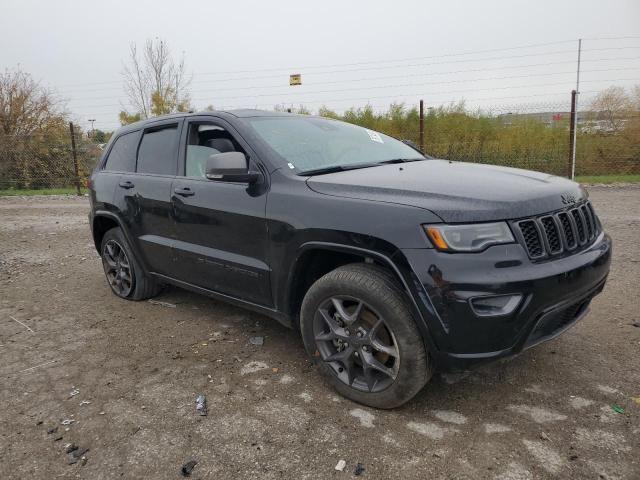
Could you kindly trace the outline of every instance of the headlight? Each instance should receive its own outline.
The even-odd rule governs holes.
[[[515,241],[511,232],[508,226],[505,222],[497,222],[495,223],[489,223],[458,225],[427,225],[423,226],[427,235],[437,249],[442,251],[455,252],[478,252],[483,250],[492,245],[510,243]]]

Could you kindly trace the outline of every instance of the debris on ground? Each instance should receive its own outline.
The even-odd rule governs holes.
[[[150,299],[149,301],[148,299],[148,303],[155,305],[162,306],[170,308],[176,308],[176,304],[171,303],[157,300]]]
[[[640,321],[635,321],[630,324],[635,327],[640,328]]]
[[[90,450],[87,448],[80,448],[76,447],[75,449],[71,451],[68,455],[68,464],[71,465],[75,464],[82,459],[83,466],[86,462],[85,454]]]
[[[51,428],[47,430],[47,434],[53,434],[57,432],[58,428],[57,426],[52,428]]]
[[[339,460],[337,464],[334,468],[338,471],[343,472],[346,466],[346,461],[342,459],[340,460]]]
[[[181,469],[181,474],[185,477],[187,477],[191,475],[191,473],[198,462],[194,460],[191,460],[183,465]]]
[[[206,396],[201,394],[197,396],[196,401],[196,412],[201,416],[206,416],[207,414],[207,403]]]
[[[543,440],[549,441],[551,440],[549,436],[544,432],[541,432],[540,437]]]
[[[640,405],[640,397],[631,397],[632,400],[639,405]]]
[[[67,426],[72,424],[76,421],[72,419],[63,419],[61,423],[62,425]]]
[[[261,346],[264,344],[264,337],[262,336],[256,336],[254,337],[250,337],[249,340],[250,344],[254,345]]]
[[[623,407],[616,405],[611,405],[611,409],[615,412],[619,414],[624,414],[625,411]]]
[[[70,453],[76,450],[78,450],[79,447],[76,445],[72,443],[70,443],[65,445],[65,453]]]
[[[82,400],[79,405],[81,406],[85,405],[89,405],[91,402],[87,400]]]
[[[356,467],[354,471],[354,475],[356,476],[360,476],[365,470],[364,465],[361,463],[357,463]]]
[[[63,436],[57,436],[53,441],[55,442],[60,441],[63,439]]]
[[[71,398],[79,394],[80,392],[79,390],[74,387],[72,387],[72,390],[69,395],[69,398]]]

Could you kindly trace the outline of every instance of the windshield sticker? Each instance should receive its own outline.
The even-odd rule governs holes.
[[[296,167],[290,162],[289,161],[288,166],[290,169],[294,169]]]
[[[382,144],[384,143],[383,140],[379,134],[379,133],[376,132],[368,129],[365,129],[369,136],[372,141],[377,142]]]

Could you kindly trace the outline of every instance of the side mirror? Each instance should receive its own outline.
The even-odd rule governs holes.
[[[210,155],[206,167],[206,178],[210,180],[232,182],[254,183],[261,175],[257,172],[252,172],[248,171],[247,163],[247,158],[242,152],[224,152]]]

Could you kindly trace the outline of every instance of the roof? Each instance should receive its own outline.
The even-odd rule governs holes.
[[[217,115],[221,114],[234,116],[240,118],[260,117],[281,116],[297,116],[297,114],[282,112],[253,109],[238,109],[234,110],[224,110],[208,111],[176,113],[149,118],[122,127],[122,130],[136,130],[144,127],[150,124],[169,119],[176,119],[194,116],[213,115]]]

